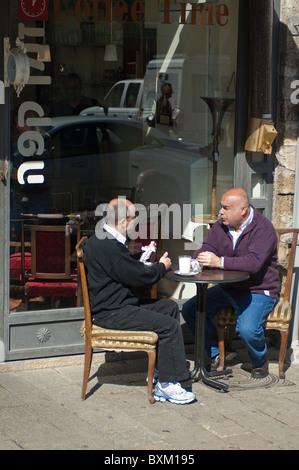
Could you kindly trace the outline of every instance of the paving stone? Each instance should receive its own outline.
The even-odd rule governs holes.
[[[0,368],[0,450],[15,450],[19,449],[34,450],[102,450],[104,455],[111,456],[111,452],[140,451],[166,452],[185,451],[192,455],[201,450],[263,450],[298,450],[299,444],[299,364],[293,365],[287,369],[286,381],[275,380],[267,384],[250,382],[244,375],[244,386],[234,387],[227,394],[204,385],[200,380],[189,384],[197,396],[197,401],[188,405],[175,405],[168,402],[150,405],[147,396],[147,385],[145,380],[147,368],[146,357],[104,362],[102,357],[93,364],[88,389],[87,399],[81,402],[81,392],[83,372],[83,363],[77,356],[72,365],[70,357],[67,361],[52,361],[47,368],[43,361],[41,369],[31,362],[32,367],[24,366],[5,369]],[[240,373],[240,364],[234,364],[232,368],[236,377]],[[271,374],[277,374],[277,363],[271,365]]]

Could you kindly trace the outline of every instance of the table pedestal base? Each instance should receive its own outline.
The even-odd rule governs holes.
[[[188,282],[195,283],[197,288],[197,305],[196,310],[195,335],[194,369],[191,371],[190,378],[195,378],[195,377],[199,371],[199,378],[206,384],[219,389],[226,390],[230,387],[228,385],[213,378],[223,375],[231,374],[233,370],[229,369],[221,371],[216,371],[208,372],[205,365],[206,355],[205,347],[206,325],[206,308],[207,290],[209,284],[230,284],[243,281],[249,278],[249,273],[241,271],[214,269],[203,269],[202,271],[192,276],[180,276],[176,274],[167,274],[165,278],[178,282]]]
[[[215,388],[224,390],[225,391],[229,389],[228,385],[213,379],[213,377],[218,377],[222,375],[227,375],[232,374],[232,370],[230,369],[226,369],[222,371],[216,371],[208,372],[206,369],[200,368],[198,377],[202,380],[202,382]],[[191,378],[195,378],[199,370],[195,368],[191,371],[190,376]]]
[[[194,367],[189,376],[194,379],[199,370],[199,376],[205,384],[209,385],[218,389],[228,390],[228,385],[212,378],[216,376],[227,375],[232,373],[232,369],[227,369],[220,371],[215,371],[207,372],[205,365],[205,357],[206,353],[205,348],[206,322],[206,306],[207,284],[201,284],[197,283],[197,307],[196,318],[195,341],[195,354]]]

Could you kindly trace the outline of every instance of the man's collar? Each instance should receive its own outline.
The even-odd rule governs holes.
[[[250,205],[249,210],[250,208],[249,213],[249,215],[246,220],[245,220],[241,226],[241,230],[243,233],[243,231],[252,221],[254,212],[252,207]]]
[[[126,237],[112,227],[108,225],[105,223],[103,227],[103,229],[109,233],[118,241],[123,244],[125,244],[126,240]]]

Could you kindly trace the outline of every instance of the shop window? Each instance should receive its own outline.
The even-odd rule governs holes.
[[[48,45],[50,54],[43,56],[28,52],[36,68],[31,67],[31,78],[34,83],[25,85],[18,99],[11,86],[12,131],[11,136],[11,252],[14,271],[11,280],[11,299],[19,301],[18,305],[13,301],[13,311],[24,310],[24,262],[20,259],[23,226],[29,216],[33,218],[32,223],[59,224],[71,227],[80,220],[80,232],[88,236],[92,233],[98,220],[94,214],[99,204],[121,195],[146,206],[153,204],[191,204],[193,212],[194,204],[202,204],[205,215],[211,213],[211,190],[213,171],[213,128],[215,119],[204,98],[231,98],[233,104],[226,109],[219,129],[217,181],[217,200],[233,184],[234,172],[235,73],[237,66],[238,4],[235,0],[227,0],[222,5],[212,2],[206,4],[169,2],[136,1],[116,2],[69,1],[49,2],[48,20],[35,22],[18,19],[18,0],[11,0],[11,44],[19,35],[20,23],[33,30],[24,37],[24,42],[36,46]],[[66,297],[56,300],[55,308],[72,307],[74,303]],[[52,308],[45,298],[43,302],[30,302],[30,309]],[[116,53],[112,60],[105,60],[106,45],[115,45]],[[30,269],[30,240],[26,237],[26,270]],[[19,111],[22,104],[32,108],[21,121]],[[253,180],[252,191],[263,191],[262,182]],[[38,122],[43,117],[51,119],[51,126]],[[20,168],[24,170],[24,182],[19,178]],[[38,218],[38,214],[52,215],[44,220]],[[73,258],[75,239],[73,235],[71,247]],[[40,84],[39,80],[46,77],[48,84]],[[18,261],[20,272],[15,275]]]

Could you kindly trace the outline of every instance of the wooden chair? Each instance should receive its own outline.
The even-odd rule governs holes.
[[[63,297],[72,297],[78,300],[77,291],[77,271],[76,260],[74,266],[72,266],[71,259],[71,239],[69,227],[66,225],[30,225],[24,228],[30,230],[31,250],[31,272],[26,274],[27,278],[25,285],[25,305],[27,310],[29,298],[40,297],[50,297],[53,309],[55,299]],[[80,226],[76,224],[75,228],[77,237],[76,242],[78,242],[80,230]]]
[[[31,244],[29,240],[25,240],[25,227],[29,225],[29,224],[38,223],[43,220],[48,219],[52,219],[59,220],[65,217],[61,214],[21,214],[20,216],[21,230],[19,234],[20,240],[16,241],[10,241],[10,246],[15,252],[10,255],[10,280],[20,283],[20,285],[24,285],[25,273],[30,273],[31,265],[31,254],[30,250]]]
[[[289,250],[288,263],[285,255],[283,258],[286,263],[286,268],[279,263],[279,269],[281,273],[282,281],[282,285],[279,299],[273,310],[270,313],[264,325],[265,330],[276,330],[280,331],[281,343],[280,341],[279,364],[279,379],[285,379],[284,362],[286,353],[289,328],[292,317],[292,310],[290,300],[291,287],[295,256],[297,240],[299,229],[290,228],[288,229],[276,229],[278,240],[278,251],[281,246],[281,236],[287,234],[292,234],[292,242]],[[223,308],[217,312],[218,324],[217,329],[218,343],[219,347],[220,365],[218,370],[224,370],[225,354],[224,333],[225,327],[228,327],[228,342],[231,343],[231,330],[236,324],[236,316],[232,308]]]
[[[85,314],[85,320],[82,325],[81,329],[85,340],[85,356],[83,380],[81,399],[85,400],[87,385],[91,367],[93,350],[95,349],[119,352],[123,351],[127,352],[138,351],[142,351],[148,353],[148,398],[150,403],[154,403],[153,390],[153,382],[154,370],[156,359],[156,343],[158,339],[158,335],[150,331],[130,331],[105,329],[92,324],[88,288],[84,262],[83,247],[87,240],[87,237],[82,237],[76,247],[83,298]]]

